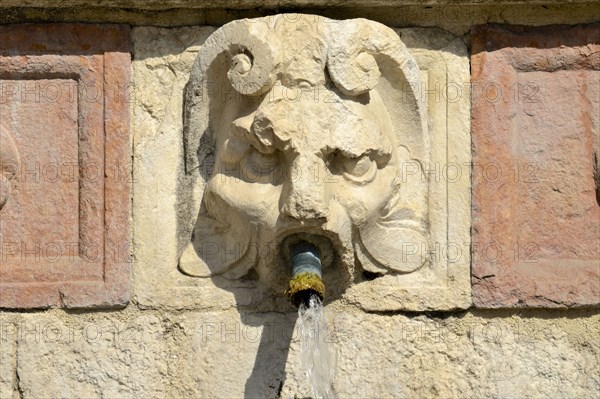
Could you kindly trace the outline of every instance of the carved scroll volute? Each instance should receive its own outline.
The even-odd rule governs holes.
[[[13,141],[6,131],[0,128],[0,206],[0,211],[4,207],[10,197],[11,187],[10,181],[16,173],[19,167],[19,156]]]
[[[210,110],[224,108],[224,92],[235,92],[244,97],[257,97],[267,93],[274,84],[277,70],[273,48],[276,44],[267,25],[249,20],[238,20],[225,25],[211,35],[203,45],[192,68],[190,80],[186,88],[184,126],[185,167],[187,175],[198,175],[195,192],[203,190],[212,172],[216,141],[209,119]],[[205,277],[220,275],[230,278],[237,278],[245,274],[254,263],[256,248],[249,245],[254,233],[248,223],[243,223],[244,215],[233,212],[227,213],[220,212],[220,197],[214,193],[204,199],[201,209],[196,210],[198,217],[194,229],[195,240],[184,249],[179,264],[180,271],[192,276]]]
[[[352,97],[376,91],[385,102],[392,121],[400,163],[400,173],[398,177],[399,192],[391,201],[381,219],[364,225],[359,229],[360,242],[356,244],[357,254],[364,268],[371,272],[384,274],[390,272],[408,273],[422,267],[427,260],[428,242],[426,238],[428,184],[422,167],[429,161],[429,141],[426,105],[422,92],[420,72],[415,60],[394,31],[376,22],[359,19],[330,35],[327,65],[331,78],[341,92]]]
[[[190,81],[186,87],[184,125],[185,166],[188,173],[198,169],[205,154],[197,153],[207,146],[199,146],[200,140],[205,144],[214,140],[209,125],[209,117],[210,101],[223,101],[222,94],[230,88],[223,86],[223,80],[212,81],[208,73],[209,69],[225,69],[215,73],[225,73],[234,91],[246,96],[257,96],[265,93],[273,86],[276,76],[277,66],[273,52],[274,40],[266,24],[252,22],[248,20],[239,20],[225,25],[211,35],[202,46],[199,54],[192,68]],[[225,65],[213,65],[219,58]]]

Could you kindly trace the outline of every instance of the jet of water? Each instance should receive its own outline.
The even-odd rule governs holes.
[[[324,317],[323,310],[323,306],[320,299],[317,295],[310,295],[307,301],[301,303],[298,309],[301,346],[301,352],[302,366],[306,372],[307,377],[312,390],[313,399],[333,399],[334,397],[332,386],[334,375],[336,369],[337,357],[329,339],[331,335]]]

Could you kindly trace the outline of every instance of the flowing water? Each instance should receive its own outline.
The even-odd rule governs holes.
[[[336,368],[337,358],[332,341],[332,335],[328,328],[323,312],[323,306],[318,296],[312,295],[309,300],[309,305],[301,304],[299,308],[299,322],[301,346],[301,352],[302,366],[306,372],[308,380],[312,390],[313,399],[322,398],[334,398],[332,384]]]

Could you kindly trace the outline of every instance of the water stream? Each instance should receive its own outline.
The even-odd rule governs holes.
[[[311,295],[308,301],[308,306],[304,303],[300,304],[298,311],[299,313],[299,325],[301,345],[301,356],[302,366],[306,372],[307,378],[312,391],[313,399],[317,399],[326,398],[331,399],[335,397],[332,387],[333,380],[336,368],[337,357],[331,341],[331,335],[324,317],[323,310],[323,306],[319,297],[315,295]]]

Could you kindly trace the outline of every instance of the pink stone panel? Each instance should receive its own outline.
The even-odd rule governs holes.
[[[45,24],[0,25],[0,161],[2,181],[0,204],[0,308],[78,307],[102,307],[123,306],[128,302],[130,273],[129,256],[130,173],[129,116],[126,92],[130,76],[129,28],[115,25]]]
[[[472,61],[473,102],[472,107],[473,193],[473,255],[472,276],[474,304],[479,307],[557,307],[592,306],[600,304],[600,195],[597,166],[600,123],[600,24],[584,26],[556,26],[533,28],[488,25],[475,28],[473,32]]]

